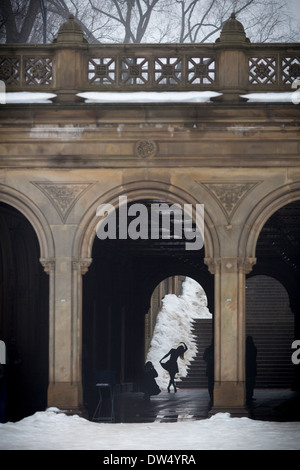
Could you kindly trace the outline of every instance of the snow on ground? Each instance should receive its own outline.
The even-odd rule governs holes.
[[[271,450],[300,449],[300,422],[270,422],[254,420],[247,418],[233,418],[227,413],[219,413],[208,419],[198,420],[188,420],[168,423],[156,421],[152,423],[97,423],[89,421],[77,415],[69,416],[56,408],[50,408],[43,412],[38,412],[17,422],[8,422],[0,425],[0,450],[74,450],[131,451],[148,450],[180,451],[180,455],[186,451],[209,450]],[[186,354],[186,361],[181,365],[184,372],[188,363],[192,360],[196,352],[196,347],[190,332],[191,322],[194,318],[212,318],[206,306],[206,297],[200,285],[190,278],[185,279],[182,296],[170,294],[164,298],[162,310],[159,314],[148,357],[157,365],[159,360],[169,349],[181,341],[185,341],[189,348]],[[164,372],[160,367],[159,376]]]
[[[187,422],[165,423],[156,422],[152,423],[99,423],[91,422],[77,415],[67,416],[54,408],[50,408],[44,412],[39,412],[16,423],[10,423],[0,424],[0,450],[7,450],[152,450],[181,450],[181,455],[184,451],[197,450],[300,450],[300,422],[269,422],[252,420],[248,418],[233,418],[227,413],[219,413],[208,419]]]
[[[197,282],[190,278],[186,278],[182,285],[183,289],[181,297],[174,294],[167,294],[162,301],[163,305],[162,310],[158,313],[151,343],[146,359],[152,362],[158,373],[158,377],[156,380],[162,390],[166,390],[169,380],[169,374],[159,365],[159,360],[173,348],[177,348],[180,342],[185,342],[188,348],[184,356],[184,360],[178,358],[179,375],[183,377],[187,376],[188,367],[194,358],[197,352],[197,348],[195,338],[192,332],[192,320],[198,318],[213,318],[207,307],[207,299],[204,290]]]

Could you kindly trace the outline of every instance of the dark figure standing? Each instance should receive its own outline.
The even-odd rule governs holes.
[[[257,373],[257,349],[254,343],[252,336],[247,336],[246,343],[246,401],[249,405],[253,399],[253,393],[255,385],[255,381]]]
[[[214,378],[214,345],[212,342],[205,350],[203,355],[203,359],[206,363],[206,375],[208,379],[208,390],[210,398],[211,404],[212,406],[213,402],[213,398]]]
[[[175,349],[176,348],[173,348],[159,361],[161,365],[164,369],[168,371],[170,378],[169,384],[168,387],[168,392],[170,392],[170,386],[173,385],[174,391],[174,392],[178,392],[175,383],[175,376],[179,371],[177,361],[179,356],[182,360],[184,358],[184,354],[187,350],[188,349],[185,343],[181,342],[179,346]],[[167,362],[163,363],[162,364],[163,359],[168,358],[166,357],[170,356],[170,358]]]
[[[151,395],[158,395],[161,391],[158,385],[157,384],[155,379],[158,375],[158,374],[151,361],[149,361],[144,365],[143,377],[142,377],[140,390],[145,393],[144,394],[144,399],[149,400]]]

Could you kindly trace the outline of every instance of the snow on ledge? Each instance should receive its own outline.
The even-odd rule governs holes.
[[[112,103],[121,102],[125,103],[154,102],[160,103],[171,102],[209,102],[211,98],[221,95],[220,93],[209,91],[202,92],[118,92],[85,92],[77,94],[77,96],[84,98],[86,103]]]
[[[2,104],[13,104],[18,103],[25,104],[32,103],[36,104],[37,103],[42,104],[51,103],[51,99],[58,95],[51,93],[29,92],[8,92],[6,93],[2,93]]]
[[[243,95],[240,96],[243,98],[247,98],[249,103],[250,102],[255,103],[253,102],[262,103],[277,102],[281,103],[284,102],[289,103],[294,102],[295,98],[295,92],[268,92],[264,93],[251,93]]]
[[[77,96],[85,99],[85,103],[177,103],[207,103],[212,98],[222,95],[221,93],[210,91],[196,92],[198,91],[182,92],[110,92],[86,92],[78,93]],[[56,98],[56,94],[44,92],[9,92],[5,93],[0,93],[0,104],[30,104],[46,104],[52,103],[51,99]],[[251,93],[240,96],[246,99],[251,103],[291,103],[298,104],[300,99],[298,90],[291,92],[283,92]]]

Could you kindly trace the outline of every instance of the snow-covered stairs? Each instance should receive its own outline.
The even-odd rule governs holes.
[[[191,363],[188,369],[188,373],[187,377],[182,377],[180,381],[176,381],[179,388],[207,388],[206,365],[205,361],[203,359],[203,354],[205,349],[210,345],[212,337],[212,319],[196,319],[193,323],[193,329],[192,333],[196,338],[196,342],[198,350],[196,355],[194,359]]]

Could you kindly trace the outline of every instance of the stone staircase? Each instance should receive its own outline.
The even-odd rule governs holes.
[[[294,329],[293,320],[290,321],[286,318],[277,318],[273,321],[268,320],[263,318],[259,321],[255,320],[248,320],[246,324],[246,330],[248,335],[252,335],[254,341],[257,348],[257,367],[256,388],[262,388],[266,387],[273,388],[290,388],[293,382],[293,365],[291,359],[292,351],[291,346],[294,336]]]
[[[277,317],[270,322],[270,318],[262,314],[260,319],[248,319],[246,325],[246,335],[252,335],[257,349],[257,371],[256,388],[291,388],[293,381],[293,365],[291,361],[292,350],[291,346],[294,336],[293,318],[288,319],[287,316]],[[196,319],[193,324],[193,333],[197,338],[198,351],[194,361],[190,364],[187,377],[183,377],[178,383],[178,388],[207,388],[206,368],[206,364],[202,358],[205,349],[211,343],[212,335],[212,320],[208,319]]]

